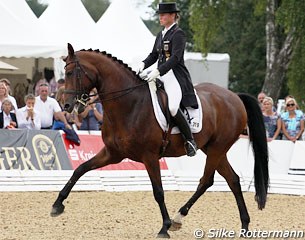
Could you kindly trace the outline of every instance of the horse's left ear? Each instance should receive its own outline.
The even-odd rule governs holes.
[[[69,42],[68,44],[68,53],[70,57],[73,57],[74,55],[74,50],[71,44]]]

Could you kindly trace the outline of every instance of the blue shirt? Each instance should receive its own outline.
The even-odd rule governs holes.
[[[289,112],[285,112],[281,114],[281,118],[283,121],[285,125],[286,130],[291,137],[295,137],[298,133],[300,130],[301,121],[304,120],[304,115],[302,111],[300,110],[295,110],[295,118],[290,118],[289,116]]]
[[[80,128],[80,130],[100,130],[100,126],[102,123],[97,120],[94,114],[94,110],[90,109],[92,110],[89,110],[88,115],[84,118],[83,119]],[[102,104],[100,103],[96,103],[96,108],[98,112],[102,114],[103,113]]]

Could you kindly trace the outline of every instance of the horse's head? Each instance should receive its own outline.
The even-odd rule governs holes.
[[[90,98],[89,94],[91,89],[96,88],[97,80],[97,71],[94,66],[79,53],[75,52],[71,44],[68,43],[68,56],[63,60],[66,62],[65,69],[65,91],[64,98],[65,102],[64,109],[69,112],[73,112],[73,108],[77,113],[83,112]]]

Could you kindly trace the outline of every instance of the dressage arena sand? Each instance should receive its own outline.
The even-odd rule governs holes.
[[[0,240],[7,240],[72,240],[86,239],[90,240],[101,239],[154,239],[161,226],[161,216],[157,204],[153,198],[152,192],[72,192],[65,202],[66,209],[62,215],[55,218],[50,217],[50,208],[57,196],[58,192],[26,192],[22,193],[0,192]],[[239,216],[235,200],[231,192],[208,192],[200,198],[190,211],[188,216],[183,219],[183,225],[181,230],[176,232],[169,232],[172,239],[195,239],[193,234],[194,230],[199,228],[207,231],[212,228],[232,230],[238,231],[240,226]],[[305,196],[300,196],[269,194],[266,210],[259,211],[254,200],[254,193],[244,193],[245,198],[251,219],[250,229],[271,230],[305,230],[304,216],[305,206]],[[165,194],[168,210],[171,217],[191,195],[191,192],[184,192],[166,191]]]

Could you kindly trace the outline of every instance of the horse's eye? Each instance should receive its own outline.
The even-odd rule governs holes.
[[[73,73],[73,71],[68,71],[67,73],[66,71],[66,76],[69,77],[71,77]]]

